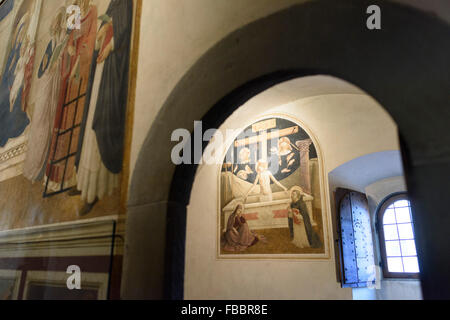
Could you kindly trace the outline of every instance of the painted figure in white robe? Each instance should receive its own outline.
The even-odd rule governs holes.
[[[74,4],[80,7],[80,27],[72,30],[68,30],[67,42],[62,53],[60,91],[59,99],[55,114],[52,137],[46,171],[46,175],[48,182],[48,189],[57,192],[63,189],[73,188],[77,185],[75,170],[75,154],[79,153],[78,144],[82,137],[80,130],[72,130],[72,126],[81,124],[85,105],[79,101],[76,103],[67,103],[76,99],[87,90],[90,73],[92,58],[94,52],[98,21],[97,7],[88,0],[75,0]],[[58,161],[66,157],[68,161]],[[66,132],[66,134],[59,134],[62,132]]]
[[[310,246],[307,235],[306,231],[305,224],[303,217],[300,212],[297,208],[290,208],[289,215],[289,219],[292,219],[293,225],[292,223],[293,236],[292,243],[299,248],[309,248]],[[294,190],[292,193],[291,198],[294,203],[298,202],[300,197],[298,191]]]
[[[297,186],[297,189],[294,189],[291,194],[291,200],[292,200],[289,211],[289,216],[293,221],[293,228],[294,236],[292,242],[295,245],[300,248],[320,248],[322,245],[321,241],[318,235],[315,231],[312,226],[307,207],[303,199],[310,196],[302,191],[304,190]]]
[[[33,182],[39,179],[45,166],[48,152],[50,145],[54,119],[60,93],[62,52],[66,42],[67,36],[65,25],[66,23],[66,11],[64,7],[59,9],[54,19],[50,28],[50,33],[52,37],[47,47],[38,71],[38,96],[35,102],[30,129],[27,156],[24,165],[23,173],[26,178]]]

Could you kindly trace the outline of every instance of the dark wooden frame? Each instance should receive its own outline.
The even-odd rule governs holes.
[[[334,194],[335,205],[334,220],[336,223],[333,224],[336,228],[333,232],[336,238],[335,241],[335,254],[336,268],[338,275],[338,279],[341,283],[341,287],[344,288],[345,279],[344,266],[344,260],[342,243],[341,238],[341,226],[340,211],[340,207],[341,203],[344,198],[351,190],[343,188],[337,188]]]
[[[379,237],[379,241],[382,266],[383,274],[384,278],[395,279],[420,279],[420,273],[408,273],[404,272],[400,273],[394,272],[389,272],[388,268],[386,248],[384,232],[383,223],[383,217],[386,210],[390,205],[399,200],[410,200],[407,194],[402,192],[402,193],[393,194],[384,199],[381,203],[377,210],[377,220],[376,227]],[[414,228],[414,221],[412,221],[413,226]]]

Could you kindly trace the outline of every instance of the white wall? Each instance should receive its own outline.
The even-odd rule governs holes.
[[[400,150],[392,150],[368,154],[352,160],[334,169],[329,175],[330,187],[334,192],[336,188],[345,188],[365,193],[365,188],[373,183],[386,178],[401,176],[403,175],[403,169]]]
[[[352,289],[342,289],[337,279],[333,247],[330,248],[330,259],[321,261],[305,261],[265,260],[257,261],[241,260],[225,261],[216,259],[217,220],[218,210],[218,176],[220,165],[201,165],[198,170],[192,191],[187,221],[185,290],[185,299],[352,299]],[[295,88],[295,83],[289,82],[264,92],[266,104],[258,102],[257,96],[235,112],[222,126],[220,130],[243,128],[264,115],[273,114],[281,114],[297,119],[309,129],[318,142],[323,155],[325,175],[341,164],[365,154],[381,151],[398,149],[396,126],[386,112],[370,97],[358,93],[346,94],[316,95],[276,107],[276,96],[282,88]],[[328,204],[327,214],[330,223],[330,208]],[[298,91],[290,91],[300,95],[302,90],[297,87]],[[307,82],[307,78],[293,81]],[[331,222],[327,228],[331,231]]]

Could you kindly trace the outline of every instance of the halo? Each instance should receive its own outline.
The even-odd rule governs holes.
[[[278,143],[278,147],[280,147],[280,146],[283,142],[287,144],[288,144],[289,148],[291,148],[292,150],[291,144],[292,144],[291,140],[287,137],[281,137],[280,139],[279,137]]]
[[[293,186],[290,190],[290,196],[292,199],[292,194],[294,191],[298,191],[300,194],[300,196],[305,193],[303,189],[304,188],[302,188],[298,186]]]
[[[239,151],[239,152],[238,156],[241,163],[248,163],[246,162],[250,161],[251,156],[251,152],[249,148],[245,147]]]

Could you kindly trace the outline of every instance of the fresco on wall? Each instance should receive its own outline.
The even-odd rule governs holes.
[[[19,189],[28,188],[33,195],[34,201],[33,205],[43,211],[54,211],[48,202],[58,203],[60,211],[71,211],[67,216],[86,216],[94,210],[100,215],[107,214],[105,207],[119,207],[120,191],[124,162],[127,108],[134,7],[134,0],[70,0],[60,7],[52,8],[51,13],[45,28],[39,28],[42,51],[35,55],[36,61],[34,72],[31,63],[33,54],[30,28],[40,0],[24,1],[15,20],[15,27],[0,89],[1,96],[0,114],[0,152],[9,140],[24,134],[28,141],[20,176],[14,176],[15,183],[8,180],[1,183]],[[66,10],[71,4],[80,7],[80,27],[71,29],[68,25],[69,15]],[[29,92],[29,79],[37,90],[29,99],[28,108],[24,98]],[[0,211],[9,205],[0,203]],[[43,202],[36,204],[37,194]],[[28,211],[26,204],[22,210]],[[109,204],[100,204],[107,200]]]
[[[2,70],[0,82],[0,147],[4,147],[9,140],[18,137],[23,133],[30,122],[27,112],[27,101],[31,85],[31,79],[33,68],[35,48],[35,39],[42,0],[31,0],[22,2],[14,19],[11,33]]]
[[[319,168],[320,164],[317,151],[310,136],[297,124],[284,118],[270,118],[255,123],[244,130],[235,140],[227,152],[222,168],[220,182],[220,256],[225,257],[233,255],[250,257],[260,255],[267,255],[271,257],[283,257],[283,255],[295,255],[300,258],[307,255],[324,254],[326,243],[320,186]]]

